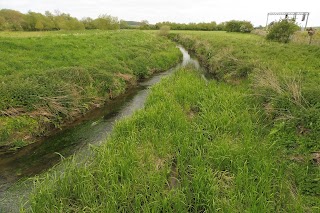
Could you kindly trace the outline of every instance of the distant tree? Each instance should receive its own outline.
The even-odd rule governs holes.
[[[86,29],[96,29],[96,27],[94,23],[94,20],[92,18],[88,17],[84,18],[81,20],[81,21],[85,28]]]
[[[120,20],[120,29],[129,29],[130,27],[127,21],[123,20]]]
[[[85,29],[84,25],[79,20],[75,18],[70,16],[70,14],[61,13],[58,11],[56,11],[56,14],[60,14],[54,17],[54,22],[57,29],[62,30],[81,30]]]
[[[217,30],[217,23],[214,21],[210,22],[208,25],[208,29],[206,30],[213,31]]]
[[[160,27],[159,31],[159,35],[163,36],[167,36],[168,35],[170,30],[170,26],[164,25]]]
[[[220,23],[219,23],[216,28],[218,32],[219,31],[225,31],[225,27],[226,23],[224,22]]]
[[[97,19],[94,20],[94,25],[95,25],[97,29],[106,30],[115,30],[120,28],[119,23],[119,21],[117,17],[114,17],[106,14],[102,14],[104,15],[100,15]]]
[[[0,31],[2,31],[6,29],[6,20],[2,17],[0,15]]]
[[[142,20],[140,23],[139,29],[144,30],[149,30],[150,28],[149,22],[146,20]]]
[[[301,28],[295,23],[295,20],[291,19],[282,19],[281,21],[275,22],[270,26],[269,25],[269,30],[266,37],[267,40],[271,40],[280,42],[284,43],[288,43],[290,41],[293,34]]]
[[[4,23],[6,23],[2,26],[7,30],[18,31],[23,30],[22,26],[24,21],[24,17],[25,15],[17,11],[8,9],[4,9],[0,10],[0,16],[5,20]]]
[[[55,17],[51,12],[47,11],[45,11],[46,21],[45,26],[45,30],[57,30],[57,27],[54,21]]]
[[[253,30],[253,26],[250,22],[246,21],[231,20],[231,21],[226,22],[225,26],[225,30],[228,32],[239,32],[248,33],[252,31]]]
[[[38,20],[35,25],[35,29],[41,31],[44,29],[44,24],[39,20]]]
[[[49,11],[45,11],[45,16],[52,19],[53,20],[54,15]]]
[[[240,27],[240,32],[245,33],[249,33],[254,29],[253,25],[249,22],[244,21]]]
[[[35,25],[36,27],[37,22],[40,22],[41,20],[41,18],[38,13],[33,12],[29,11],[25,16],[24,18],[23,29],[27,31],[35,31],[36,29]]]
[[[192,23],[186,24],[170,22],[165,22],[155,23],[157,24],[153,27],[156,29],[160,29],[163,26],[169,26],[171,30],[196,30],[209,31],[213,31],[218,30],[218,26],[215,21],[208,23],[203,22],[201,23]]]

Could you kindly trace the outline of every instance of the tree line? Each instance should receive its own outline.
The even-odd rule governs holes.
[[[217,23],[213,21],[209,23],[190,23],[186,24],[182,23],[166,22],[161,22],[154,25],[150,24],[146,21],[142,21],[140,27],[140,29],[148,30],[149,29],[153,30],[152,29],[156,30],[161,28],[162,26],[166,26],[170,27],[171,30],[186,30],[207,31],[218,31],[237,32],[241,32],[246,33],[251,32],[254,28],[250,21],[246,21],[232,20],[230,21],[224,22],[217,24]]]
[[[47,11],[43,14],[30,11],[28,13],[24,14],[18,11],[7,9],[2,9],[0,12],[0,30],[19,31],[42,31],[65,30],[73,30],[96,29],[109,30],[115,29],[119,29],[121,24],[117,17],[115,17],[108,15],[101,15],[97,18],[93,19],[89,17],[78,20],[77,18],[70,16],[70,14],[63,13],[59,11],[55,11],[54,13]]]
[[[155,24],[151,24],[146,20],[139,22],[120,20],[116,17],[104,14],[95,19],[88,17],[83,18],[80,20],[65,13],[56,10],[54,13],[47,11],[43,14],[30,11],[28,13],[24,14],[18,11],[7,9],[2,9],[0,12],[0,31],[8,30],[9,31],[42,31],[65,30],[71,30],[98,29],[105,30],[128,29],[157,30],[164,26],[168,26],[172,30],[185,30],[216,31],[239,32],[249,32],[253,30],[253,26],[250,22],[233,20],[227,22],[217,23],[213,21],[209,23],[190,23],[186,24],[182,23],[166,22],[160,22]]]

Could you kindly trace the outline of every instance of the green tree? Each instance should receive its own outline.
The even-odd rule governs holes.
[[[249,33],[254,29],[253,25],[249,22],[244,21],[240,27],[240,32],[245,33]]]
[[[100,15],[96,20],[95,18],[94,23],[97,29],[106,30],[115,30],[120,28],[118,19],[117,17],[113,17],[109,15],[105,14],[102,15]]]
[[[142,30],[149,30],[150,29],[149,22],[146,20],[142,20],[140,23],[139,29]]]
[[[160,27],[159,31],[159,35],[163,36],[167,36],[168,35],[170,30],[170,26],[164,25]]]
[[[40,20],[38,21],[37,21],[35,25],[35,29],[41,31],[44,29],[44,25]]]
[[[86,29],[96,29],[96,27],[93,19],[89,17],[85,17],[87,18],[83,18],[81,21],[85,28]]]
[[[127,21],[123,20],[120,20],[120,29],[129,29],[130,27]]]
[[[226,21],[225,27],[224,27],[227,32],[239,32],[248,33],[252,31],[253,29],[253,24],[252,26],[251,22],[245,21],[232,20],[227,22]]]
[[[0,15],[0,31],[2,31],[6,29],[6,20],[2,17]]]
[[[23,30],[22,26],[24,21],[24,17],[25,15],[17,11],[8,9],[4,9],[0,10],[0,16],[5,20],[4,23],[5,23],[4,25],[6,30],[18,31]]]
[[[269,25],[269,30],[266,37],[267,40],[278,41],[278,42],[287,43],[290,41],[293,34],[301,28],[295,23],[295,20],[291,19],[283,19],[279,21],[271,24],[273,25]]]

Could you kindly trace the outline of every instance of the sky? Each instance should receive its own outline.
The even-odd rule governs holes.
[[[153,24],[159,22],[166,21],[182,23],[199,22],[208,22],[215,21],[218,23],[231,20],[247,20],[252,22],[256,26],[260,25],[265,26],[268,12],[310,12],[308,26],[320,26],[320,0],[266,0],[262,1],[256,0],[243,0],[239,1],[231,0],[76,0],[78,1],[66,0],[0,0],[0,9],[14,9],[26,14],[29,11],[44,13],[46,11],[54,12],[56,10],[69,14],[80,19],[84,17],[96,18],[101,14],[107,14],[113,16],[129,21],[136,21],[147,20]],[[272,21],[281,18],[281,16],[273,16],[268,20]],[[302,27],[305,24],[300,21],[302,17],[298,17],[297,20]]]

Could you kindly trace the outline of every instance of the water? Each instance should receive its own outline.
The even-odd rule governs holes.
[[[39,142],[32,144],[14,152],[4,154],[0,155],[0,200],[8,196],[7,189],[20,179],[30,177],[40,173],[58,163],[63,158],[71,155],[80,151],[83,152],[88,149],[88,144],[98,144],[104,141],[113,128],[116,121],[125,117],[132,115],[134,111],[143,108],[151,86],[159,82],[162,78],[171,74],[178,68],[186,66],[190,64],[199,69],[200,67],[199,62],[191,57],[183,47],[178,47],[183,55],[183,61],[176,67],[164,72],[155,75],[151,78],[145,81],[139,83],[138,87],[112,101],[108,101],[104,107],[92,111],[76,121],[63,130]],[[10,198],[5,198],[0,205],[0,213],[4,205],[4,201]],[[19,196],[19,190],[13,193],[12,197]]]

